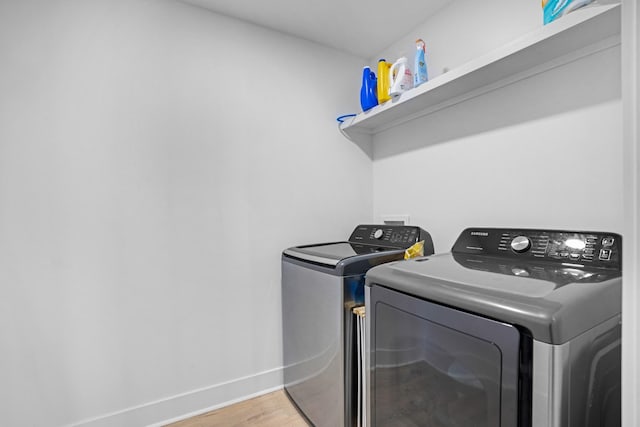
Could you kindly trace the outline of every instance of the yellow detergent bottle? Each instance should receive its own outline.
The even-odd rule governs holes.
[[[391,99],[389,92],[389,72],[392,64],[388,63],[385,59],[380,59],[378,63],[378,68],[377,93],[378,103],[380,104]]]

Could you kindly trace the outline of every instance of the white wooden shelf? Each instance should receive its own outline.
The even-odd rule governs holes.
[[[620,32],[621,24],[619,4],[586,7],[573,12],[502,47],[432,79],[402,94],[396,98],[357,115],[353,119],[342,124],[341,129],[351,138],[364,134],[375,134],[487,92],[567,63],[620,43]]]

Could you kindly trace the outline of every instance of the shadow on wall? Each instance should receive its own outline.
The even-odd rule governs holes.
[[[539,74],[530,77],[406,123],[400,126],[383,132],[373,137],[373,159],[380,159],[438,144],[522,123],[536,120],[621,99],[620,56],[620,46],[618,45]]]

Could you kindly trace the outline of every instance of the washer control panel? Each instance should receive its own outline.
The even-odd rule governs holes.
[[[459,237],[451,252],[502,257],[510,257],[559,263],[564,265],[571,264],[578,266],[592,266],[598,268],[620,269],[622,256],[621,252],[622,244],[620,235],[614,233],[549,230],[476,228],[465,230]]]
[[[432,248],[431,238],[427,232],[415,226],[381,225],[358,225],[349,238],[349,242],[391,247],[398,248],[408,248],[421,240],[425,240],[425,253],[430,244]]]

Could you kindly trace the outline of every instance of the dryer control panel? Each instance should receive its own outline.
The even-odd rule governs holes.
[[[419,227],[413,226],[383,225],[359,225],[353,230],[348,242],[407,249],[418,242],[423,240],[425,241],[424,250],[425,255],[433,254],[433,245],[431,237],[429,233]]]
[[[614,233],[552,230],[518,229],[471,228],[463,231],[452,248],[452,253],[460,253],[525,259],[558,263],[564,265],[574,265],[578,267],[588,267],[614,269],[621,270],[621,259],[622,239],[620,235]]]

